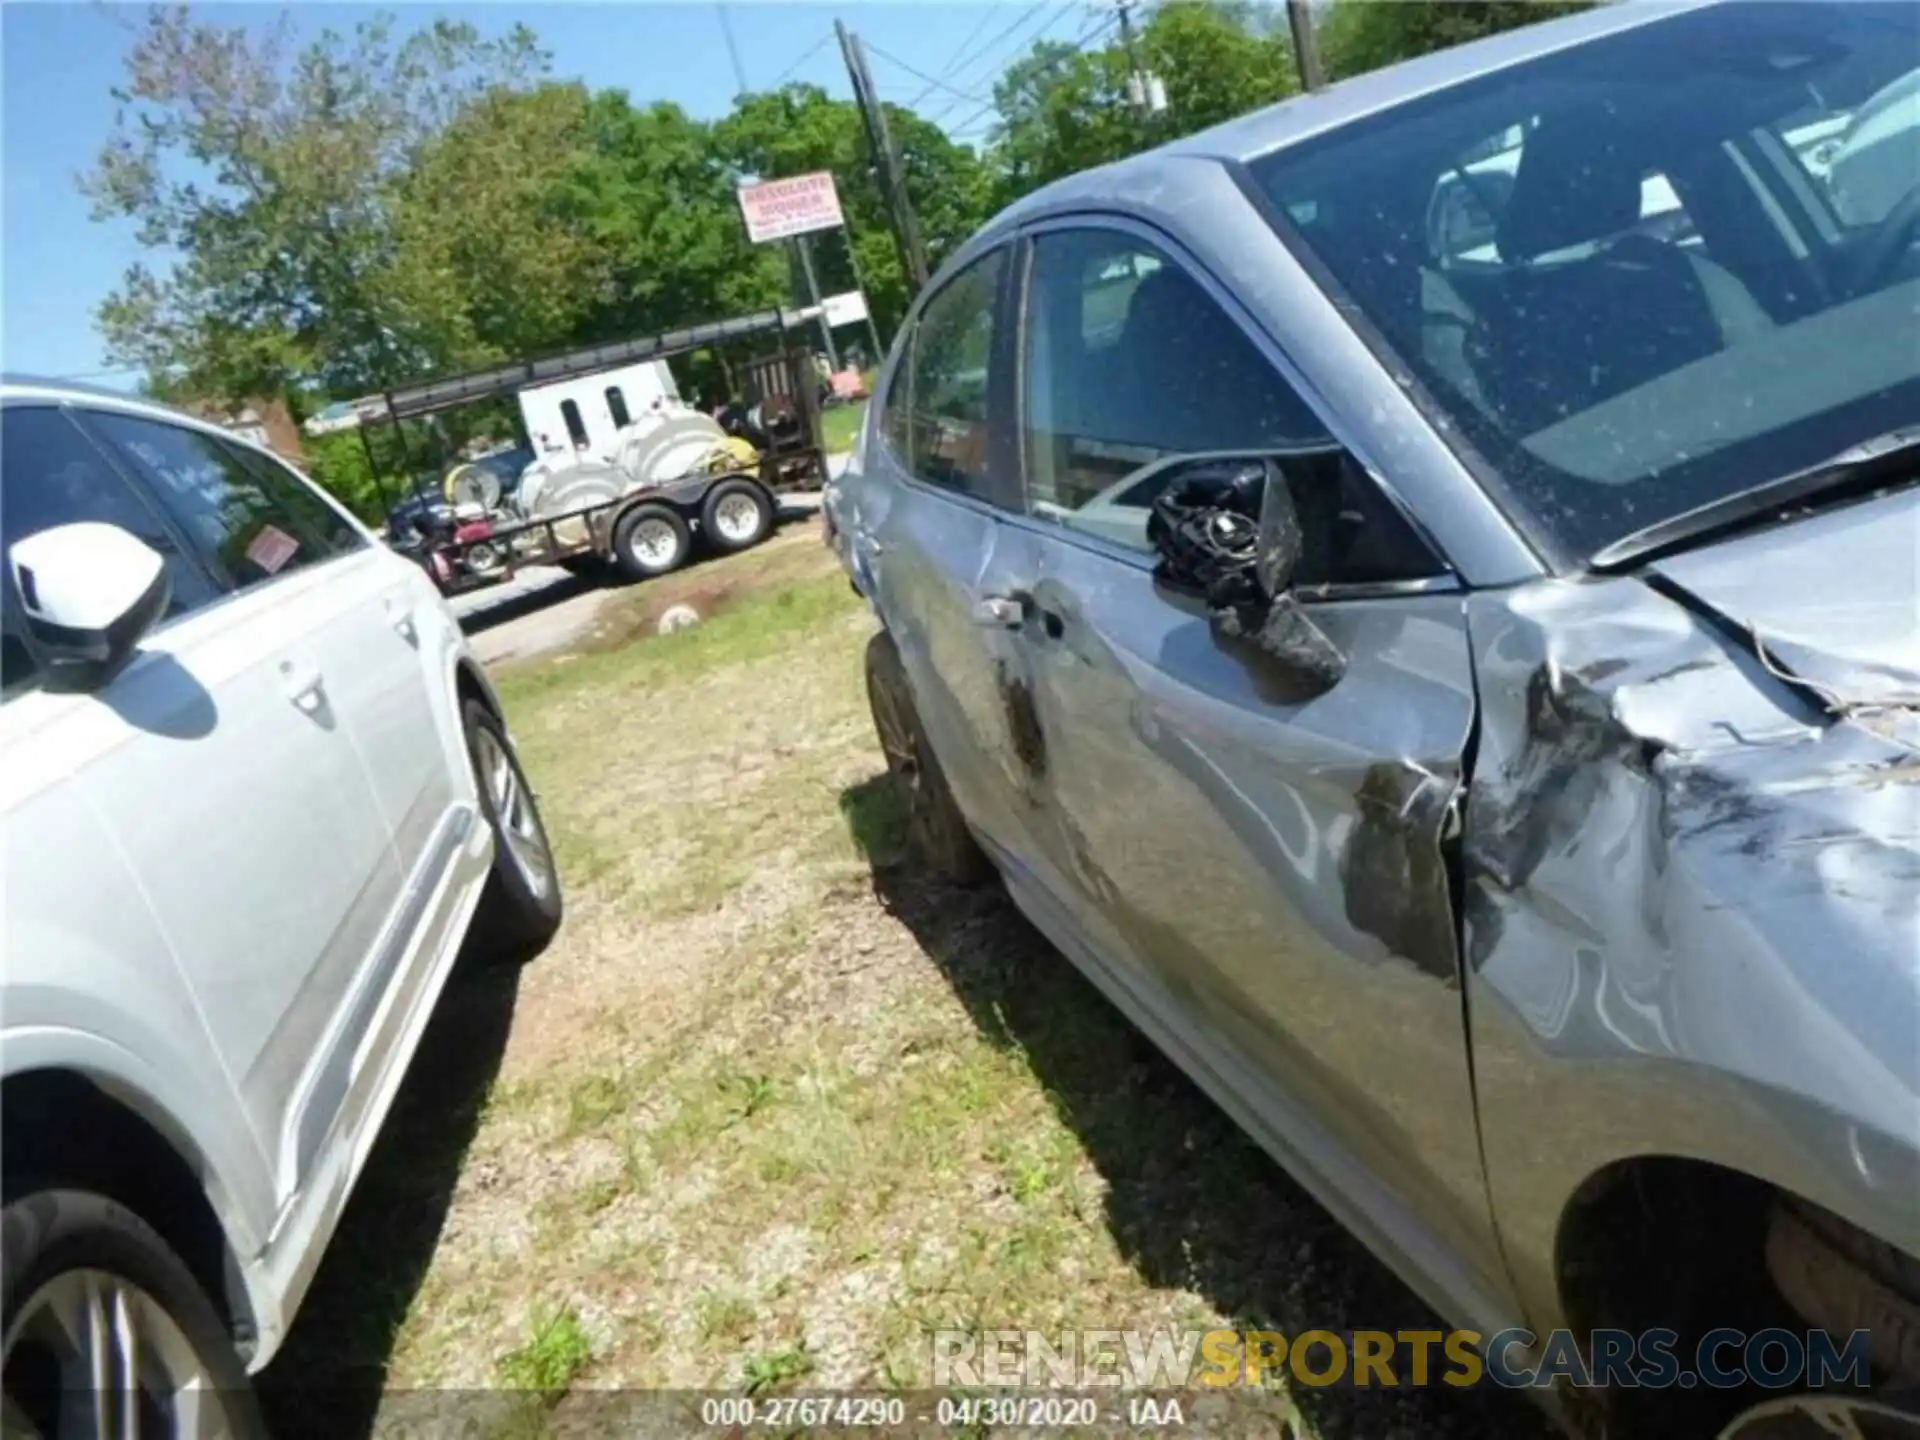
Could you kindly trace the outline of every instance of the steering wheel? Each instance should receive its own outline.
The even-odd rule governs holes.
[[[1861,248],[1854,264],[1856,293],[1865,293],[1883,284],[1920,236],[1920,184],[1907,191],[1880,222],[1872,236]]]

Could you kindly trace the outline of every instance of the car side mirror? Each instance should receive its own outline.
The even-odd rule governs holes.
[[[1173,472],[1153,507],[1147,530],[1159,558],[1154,574],[1162,584],[1204,597],[1217,636],[1250,644],[1272,661],[1288,698],[1298,701],[1326,692],[1344,675],[1346,659],[1290,592],[1306,542],[1287,474],[1286,457],[1269,455],[1183,457],[1170,465]]]
[[[1289,484],[1280,466],[1272,460],[1262,461],[1263,475],[1259,504],[1256,549],[1256,580],[1262,594],[1271,601],[1284,595],[1291,589],[1303,548],[1301,524]]]
[[[162,555],[125,530],[102,522],[77,522],[50,528],[12,542],[9,563],[27,634],[52,688],[87,691],[103,684],[132,656],[140,639],[166,610],[170,588]]]

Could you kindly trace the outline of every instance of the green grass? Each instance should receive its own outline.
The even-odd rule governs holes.
[[[803,1348],[789,1346],[776,1351],[749,1356],[745,1368],[745,1388],[749,1394],[759,1394],[793,1382],[811,1373],[814,1367],[813,1361]]]
[[[868,401],[862,400],[852,404],[837,406],[822,412],[821,423],[822,445],[829,454],[851,451],[866,414]]]
[[[667,596],[638,587],[627,639],[497,676],[568,887],[568,920],[552,950],[520,974],[503,1070],[471,1102],[481,1118],[448,1214],[393,1301],[392,1207],[360,1207],[356,1268],[334,1272],[336,1303],[382,1327],[353,1357],[398,1390],[470,1389],[491,1379],[526,1433],[584,1433],[584,1387],[748,1390],[927,1385],[931,1330],[1200,1328],[1253,1318],[1264,1328],[1396,1324],[1370,1285],[1360,1304],[1337,1277],[1357,1261],[1263,1158],[993,893],[932,884],[906,854],[904,815],[876,747],[861,678],[867,620],[818,539],[794,537],[680,582],[719,604],[697,628],[657,637],[642,622]],[[1325,1435],[1533,1434],[1511,1411],[1426,1426],[1395,1411],[1336,1416]],[[383,1151],[364,1186],[403,1195],[416,1155]],[[1267,1396],[1223,1396],[1248,1422],[1214,1432],[1279,1434]],[[412,1098],[421,1125],[443,1123],[443,1097]],[[333,1353],[309,1341],[299,1360],[335,1365]],[[1457,1403],[1399,1391],[1391,1406]]]
[[[837,573],[804,579],[781,589],[760,593],[689,628],[576,655],[567,664],[539,663],[511,667],[496,673],[496,686],[511,712],[521,713],[564,696],[617,690],[626,700],[688,682],[706,672],[776,656],[793,639],[818,628],[827,619],[854,611],[860,603],[843,576]]]
[[[501,1358],[497,1367],[498,1378],[504,1388],[553,1392],[565,1391],[592,1359],[592,1347],[574,1311],[569,1306],[543,1312],[536,1317],[533,1333],[525,1344]]]

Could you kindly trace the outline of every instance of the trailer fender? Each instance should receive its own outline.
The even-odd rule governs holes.
[[[670,481],[654,490],[650,498],[668,503],[683,511],[691,518],[696,517],[708,492],[714,484],[731,475],[701,474]]]

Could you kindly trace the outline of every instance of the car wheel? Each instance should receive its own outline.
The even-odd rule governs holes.
[[[494,834],[495,848],[491,874],[468,936],[474,952],[484,958],[518,963],[531,959],[546,947],[560,925],[563,912],[562,891],[548,836],[521,766],[499,719],[481,701],[470,699],[463,704],[463,725],[483,813]]]
[[[691,544],[690,530],[684,518],[666,505],[647,503],[633,507],[621,516],[613,531],[613,547],[616,565],[628,579],[641,580],[655,577],[677,569],[686,560]]]
[[[908,839],[918,858],[939,878],[958,885],[979,884],[992,876],[993,867],[976,842],[951,793],[919,721],[896,645],[884,630],[869,640],[865,668],[870,708],[891,779],[905,816]]]
[[[766,538],[774,523],[774,504],[768,492],[757,483],[742,479],[720,481],[708,491],[701,509],[701,527],[707,541],[718,553],[727,554],[751,548]]]
[[[10,1202],[0,1214],[0,1312],[4,1325],[4,1429],[6,1436],[261,1436],[265,1431],[248,1376],[226,1327],[184,1262],[148,1224],[114,1200],[80,1189],[42,1189]]]
[[[1920,1261],[1860,1232],[1815,1207],[1781,1201],[1774,1210],[1768,1234],[1766,1255],[1768,1272],[1793,1310],[1829,1333],[1844,1335],[1865,1330],[1872,1338],[1876,1365],[1897,1376],[1920,1377]]]

